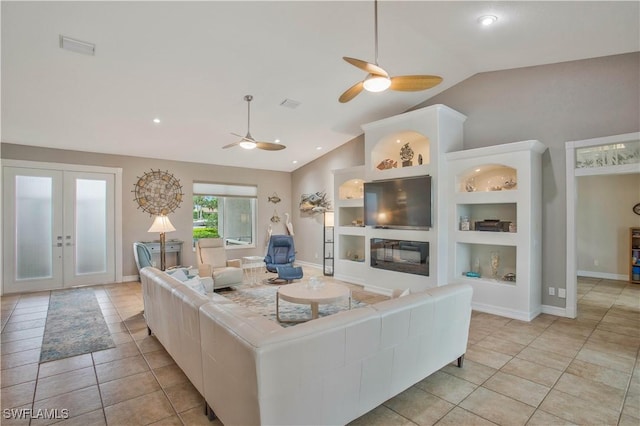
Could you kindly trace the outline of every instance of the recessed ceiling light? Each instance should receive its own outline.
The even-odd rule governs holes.
[[[399,144],[401,142],[400,139],[397,139],[396,142],[397,143]]]
[[[292,162],[293,164],[297,164],[298,162],[298,160],[293,160]]]
[[[496,16],[492,15],[485,15],[478,18],[478,22],[482,25],[485,26],[489,26],[496,22],[498,18]]]
[[[158,124],[162,121],[158,118],[154,118],[153,121],[155,124]]]
[[[321,146],[317,146],[316,149],[317,150],[322,150],[322,147]]]
[[[280,143],[281,142],[280,139],[276,139],[275,138],[274,143]]]
[[[479,172],[482,170],[479,168],[474,170],[476,171],[474,172]]]

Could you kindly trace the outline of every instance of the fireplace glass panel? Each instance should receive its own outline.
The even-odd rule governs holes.
[[[429,243],[425,242],[390,239],[373,238],[370,240],[371,256],[371,267],[393,271],[420,275],[429,276]]]

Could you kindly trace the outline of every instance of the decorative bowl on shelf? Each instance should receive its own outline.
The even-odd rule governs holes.
[[[506,273],[508,274],[504,275],[502,279],[505,281],[514,282],[516,281],[516,277],[515,273]]]
[[[515,189],[517,185],[517,183],[514,179],[510,178],[510,179],[504,182],[503,187],[505,189],[512,190],[510,189]]]

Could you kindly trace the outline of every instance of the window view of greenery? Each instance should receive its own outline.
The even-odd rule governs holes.
[[[213,238],[224,237],[226,246],[250,245],[254,243],[254,225],[255,199],[243,197],[219,197],[211,195],[195,195],[193,199],[193,236],[194,242],[201,238]]]

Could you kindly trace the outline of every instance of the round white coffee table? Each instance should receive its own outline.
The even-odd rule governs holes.
[[[276,317],[279,322],[303,322],[310,319],[300,320],[281,320],[279,314],[279,300],[281,299],[292,303],[301,304],[309,304],[311,307],[311,319],[318,319],[318,304],[332,304],[343,300],[348,299],[349,303],[349,309],[351,309],[351,291],[348,287],[334,283],[325,283],[321,286],[316,288],[312,287],[306,282],[300,282],[279,287],[276,294]]]

